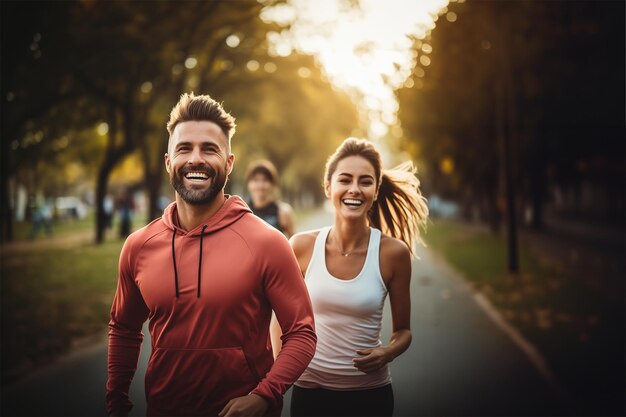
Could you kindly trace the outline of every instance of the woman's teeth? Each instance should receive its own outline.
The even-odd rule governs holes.
[[[360,200],[352,199],[345,199],[344,198],[343,203],[349,206],[357,207],[363,204],[364,203]]]

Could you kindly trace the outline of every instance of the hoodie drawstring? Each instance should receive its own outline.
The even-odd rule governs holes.
[[[197,298],[201,297],[200,296],[201,284],[201,274],[202,258],[203,252],[202,248],[204,232],[205,230],[208,226],[205,224],[202,229],[200,236],[200,251],[198,269],[198,273],[197,294]]]
[[[198,268],[197,289],[197,298],[199,298],[201,293],[201,274],[202,258],[203,250],[202,250],[204,231],[209,226],[205,224],[202,229],[200,236],[200,251]],[[177,271],[175,251],[175,246],[176,228],[174,228],[172,238],[172,256],[174,272],[175,284],[175,288],[176,298],[180,298],[179,297],[178,275]]]
[[[178,276],[176,264],[175,248],[174,244],[176,233],[176,228],[173,229],[172,242],[172,256],[173,264],[175,279],[175,290],[176,298],[180,297],[179,296],[178,280]]]

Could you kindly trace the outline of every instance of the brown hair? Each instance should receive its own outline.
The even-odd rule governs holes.
[[[276,168],[273,163],[268,160],[257,160],[252,162],[248,166],[247,171],[245,177],[245,182],[248,183],[251,178],[257,174],[261,174],[265,176],[273,185],[277,185],[278,181],[278,174]]]
[[[222,105],[213,99],[208,95],[196,95],[192,92],[182,94],[178,102],[171,111],[169,120],[166,126],[171,138],[171,136],[176,126],[180,123],[188,121],[209,121],[218,125],[228,140],[229,148],[230,146],[230,141],[235,132],[236,125],[235,118],[223,109]]]
[[[416,169],[411,161],[407,161],[392,169],[386,170],[382,169],[382,161],[380,153],[372,143],[364,139],[347,138],[327,160],[324,180],[329,184],[340,160],[350,156],[359,156],[371,163],[375,172],[378,190],[378,196],[371,209],[368,213],[368,219],[371,226],[379,229],[384,233],[401,240],[414,252],[416,242],[423,244],[420,234],[420,228],[425,229],[428,216],[428,206],[419,188],[420,182],[415,175]]]

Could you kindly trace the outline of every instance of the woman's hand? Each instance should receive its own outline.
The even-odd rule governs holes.
[[[371,373],[377,371],[385,365],[393,360],[393,357],[387,348],[381,347],[377,348],[370,348],[356,351],[357,354],[362,355],[361,357],[353,358],[353,365],[360,371],[366,373]]]

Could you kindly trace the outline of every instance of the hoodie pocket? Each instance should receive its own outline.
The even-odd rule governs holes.
[[[213,349],[188,349],[154,348],[146,374],[146,394],[148,404],[154,409],[175,414],[217,414],[231,399],[248,394],[257,385],[258,381],[241,347]]]

